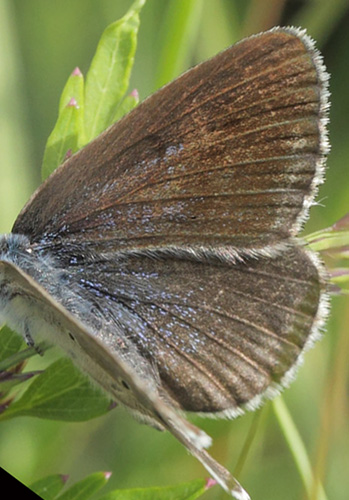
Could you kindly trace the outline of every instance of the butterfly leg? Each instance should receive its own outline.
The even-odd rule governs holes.
[[[32,336],[31,337],[30,329],[27,322],[26,324],[25,322],[24,329],[24,337],[26,344],[30,347],[34,348],[38,355],[43,356],[44,352],[44,351],[40,346],[36,345],[34,340]]]

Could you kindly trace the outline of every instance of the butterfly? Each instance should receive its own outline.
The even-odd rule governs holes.
[[[0,318],[24,336],[28,344],[36,346],[41,338],[61,348],[91,380],[128,409],[140,421],[171,432],[204,466],[222,487],[238,500],[250,498],[232,475],[206,452],[212,439],[186,419],[184,412],[231,418],[255,408],[289,384],[305,350],[315,341],[327,312],[326,274],[319,257],[297,238],[322,179],[328,145],[326,131],[328,100],[327,75],[320,55],[305,32],[294,28],[276,28],[239,42],[166,85],[64,163],[35,192],[17,218],[11,233],[0,237]]]

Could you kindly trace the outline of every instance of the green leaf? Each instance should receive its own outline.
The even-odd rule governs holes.
[[[310,239],[315,237],[310,234],[306,239],[310,242],[310,246],[313,250],[318,251],[329,250],[327,249],[344,247],[349,245],[349,231],[339,231],[337,232],[333,231],[329,231],[323,230],[320,236],[320,231],[318,232],[319,236],[317,239]]]
[[[343,256],[346,257],[346,251],[349,246],[349,213],[348,213],[338,220],[331,226],[310,234],[304,238],[312,249],[316,251],[335,249],[339,250],[344,249]]]
[[[216,483],[202,479],[199,479],[169,487],[156,487],[115,490],[97,498],[100,500],[194,500],[200,497],[211,487]],[[59,475],[53,475],[42,479],[32,484],[30,488],[45,500],[87,500],[93,496],[107,483],[110,477],[110,473],[102,472],[98,472],[92,474],[80,481],[76,483],[59,496],[57,496],[65,484],[66,480],[65,476]]]
[[[46,342],[42,342],[38,344],[34,347],[30,347],[21,350],[0,361],[0,372],[7,370],[19,364],[33,356],[38,354],[38,349],[40,353],[46,351],[50,347]],[[20,338],[17,334],[12,334],[17,337]]]
[[[85,111],[85,130],[87,143],[112,124],[116,110],[128,87],[131,70],[134,61],[139,23],[139,13],[146,0],[137,0],[132,6],[124,17],[108,26],[102,35],[86,78]]]
[[[206,481],[202,479],[195,480],[175,486],[167,487],[138,488],[134,489],[115,490],[101,497],[99,500],[194,500],[200,497],[210,486]]]
[[[18,352],[21,348],[23,344],[23,338],[18,335],[12,331],[5,325],[1,328],[0,333],[0,361],[4,360],[9,357]],[[1,371],[5,368],[0,368]]]
[[[102,35],[87,75],[85,88],[81,72],[77,67],[67,81],[60,100],[58,118],[54,128],[47,141],[42,166],[42,179],[48,177],[59,165],[93,139],[110,125],[134,107],[138,101],[133,95],[123,98],[128,87],[131,70],[134,61],[139,23],[139,13],[146,0],[136,0],[124,17],[108,26]]]
[[[42,418],[66,421],[82,421],[90,419],[106,413],[110,407],[110,401],[101,390],[91,385],[88,379],[78,371],[70,360],[66,358],[62,358],[51,365],[40,375],[32,383],[18,401],[13,402],[5,412],[0,416],[0,419],[7,419],[16,416],[28,415]]]
[[[66,476],[59,474],[54,474],[56,475],[51,475],[37,481],[33,483],[29,486],[31,490],[35,492],[38,495],[45,500],[54,500],[64,486],[67,480]]]
[[[339,288],[333,292],[349,294],[349,269],[348,265],[349,257],[349,212],[340,219],[331,226],[306,236],[305,239],[311,249],[320,253],[326,265],[327,270],[331,283]]]
[[[18,385],[28,380],[39,373],[42,373],[37,371],[38,372],[15,373],[5,372],[5,376],[0,378],[0,393],[2,398],[13,388]],[[1,374],[4,375],[4,373]]]
[[[139,96],[137,91],[133,90],[129,95],[124,98],[117,108],[113,118],[113,123],[119,120],[126,114],[132,110],[139,102]]]
[[[87,500],[98,491],[106,484],[110,477],[110,473],[98,472],[91,475],[76,483],[71,487],[64,493],[57,498],[57,500]]]
[[[331,269],[328,270],[331,280],[331,281],[334,285],[338,285],[339,289],[336,293],[340,292],[340,293],[345,295],[349,295],[349,269],[347,268],[337,268],[333,270]]]
[[[59,109],[59,116],[54,128],[49,137],[45,148],[42,169],[42,178],[44,179],[50,175],[66,158],[80,149],[85,142],[84,128],[83,124],[84,102],[84,81],[82,75],[76,68],[69,78],[65,86],[60,100]]]

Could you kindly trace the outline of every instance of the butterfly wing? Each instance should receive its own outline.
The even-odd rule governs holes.
[[[201,430],[186,420],[160,398],[156,390],[145,383],[131,367],[115,352],[108,350],[105,346],[87,326],[83,324],[56,301],[35,281],[28,275],[11,262],[0,261],[0,274],[4,290],[7,283],[11,283],[12,299],[20,298],[24,299],[34,313],[37,308],[40,312],[40,316],[48,321],[46,327],[55,325],[58,329],[57,333],[65,338],[59,342],[67,354],[77,361],[77,348],[81,354],[78,358],[84,357],[84,365],[89,366],[91,377],[112,396],[119,397],[119,388],[115,392],[115,381],[124,381],[129,389],[137,400],[140,410],[149,416],[161,428],[166,428],[197,458],[225,490],[239,500],[248,500],[249,496],[236,480],[228,471],[214,460],[204,449],[211,444],[211,439]],[[74,348],[69,347],[70,343],[74,343]],[[52,343],[52,339],[49,335],[48,339]]]
[[[325,151],[324,118],[326,107],[326,80],[320,57],[307,37],[296,30],[276,29],[244,40],[189,71],[148,98],[134,110],[66,162],[39,189],[17,219],[12,232],[28,235],[32,242],[82,242],[102,251],[128,251],[167,248],[206,253],[213,247],[216,254],[269,253],[297,231],[314,196],[314,189],[321,179],[322,162]]]
[[[233,415],[245,406],[254,406],[261,397],[285,382],[321,319],[322,304],[320,267],[306,251],[292,242],[313,200],[316,188],[322,177],[322,165],[325,152],[326,77],[320,57],[307,37],[293,29],[276,29],[243,41],[193,69],[156,93],[57,169],[32,197],[15,222],[12,232],[29,236],[33,250],[46,251],[69,269],[73,285],[81,288],[94,304],[117,303],[125,329],[139,352],[156,366],[161,382],[156,390],[141,381],[138,373],[115,352],[108,354],[103,331],[99,332],[98,340],[83,326],[17,269],[5,266],[14,279],[24,280],[73,335],[83,351],[111,379],[123,378],[148,414],[174,434],[205,466],[227,491],[231,491],[238,498],[247,498],[234,479],[203,450],[196,431],[172,410],[172,405],[195,411]],[[270,256],[253,260],[252,255]]]
[[[117,321],[126,341],[131,341],[144,358],[150,358],[160,377],[161,395],[183,410],[206,413],[222,413],[228,416],[236,415],[245,407],[256,407],[262,396],[275,395],[276,389],[287,383],[305,348],[313,339],[323,315],[322,280],[312,254],[297,246],[292,246],[275,258],[249,259],[243,262],[199,262],[156,254],[156,258],[143,256],[130,256],[116,260],[105,255],[103,262],[94,257],[72,276],[72,280],[81,290],[80,294],[102,310],[117,310]],[[107,343],[107,334],[99,333],[101,340]]]

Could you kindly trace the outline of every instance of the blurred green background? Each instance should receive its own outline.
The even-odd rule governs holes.
[[[142,99],[190,66],[211,56],[244,36],[278,25],[294,25],[306,28],[321,50],[331,77],[330,88],[332,96],[330,135],[332,149],[328,162],[327,178],[319,193],[319,206],[313,207],[305,232],[311,232],[328,226],[349,210],[349,0],[282,1],[208,0],[148,0],[142,12],[138,47],[130,88],[137,88]],[[40,169],[45,142],[56,120],[59,96],[70,72],[77,66],[85,73],[104,27],[125,14],[132,0],[63,0],[59,2],[8,0],[0,0],[0,7],[0,192],[0,232],[9,232],[17,214],[40,181]],[[27,484],[51,473],[69,474],[72,482],[98,470],[114,471],[109,484],[111,488],[174,484],[207,475],[201,466],[171,436],[137,424],[121,409],[115,409],[108,415],[89,422],[72,424],[23,418],[0,424],[0,465]],[[335,297],[326,335],[307,356],[296,380],[284,397],[309,452],[314,469],[323,482],[328,499],[347,500],[349,488],[348,364],[349,352],[349,309],[346,297]],[[289,449],[284,440],[269,402],[262,411],[257,432],[240,479],[254,500],[291,500],[307,498]],[[254,416],[249,414],[234,421],[196,420],[214,439],[212,455],[233,471]],[[205,495],[206,500],[229,498],[215,487]],[[32,360],[29,367],[35,367],[38,360]]]

